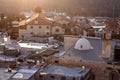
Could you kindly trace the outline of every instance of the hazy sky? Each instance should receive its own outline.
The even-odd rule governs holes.
[[[83,13],[81,14],[87,13],[91,14],[95,13],[95,14],[99,13],[103,14],[101,13],[111,13],[112,11],[113,5],[115,2],[116,9],[116,13],[118,13],[118,9],[120,14],[120,7],[119,9],[120,3],[120,1],[118,0],[0,0],[0,12],[13,13],[27,10],[28,11],[33,10],[36,6],[40,6],[42,9],[51,10],[63,11],[73,13]]]

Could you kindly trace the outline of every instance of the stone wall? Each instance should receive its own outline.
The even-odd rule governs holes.
[[[72,47],[76,42],[79,38],[79,36],[75,36],[69,35],[71,36],[65,35],[64,38],[64,47],[65,51],[66,51]]]
[[[108,64],[103,62],[89,61],[81,60],[74,58],[70,58],[63,57],[59,58],[58,59],[56,58],[50,58],[52,59],[48,61],[51,63],[55,63],[56,59],[59,63],[57,63],[62,65],[69,66],[81,66],[79,67],[84,66],[90,68],[91,68],[93,73],[95,74],[96,78],[99,78],[100,80],[100,78],[104,80],[107,80],[109,75],[109,71],[106,69],[107,65]]]
[[[65,80],[73,80],[74,77],[75,79],[76,80],[81,80],[80,77],[76,77],[68,76],[64,76],[55,74],[51,75],[53,74],[48,74],[42,77],[44,78],[42,79],[47,80],[63,80],[60,78],[65,77]]]
[[[57,60],[58,64],[70,66],[84,66],[92,69],[92,71],[95,75],[96,76],[96,80],[108,80],[110,71],[106,69],[106,68],[108,64],[105,62],[95,61],[83,60],[79,58],[77,58],[71,55],[70,57],[69,54],[65,54],[65,55],[59,58],[53,57],[48,61],[51,63],[56,63]],[[65,51],[68,51],[76,42],[80,37],[78,36],[64,36],[64,47]],[[102,44],[105,44],[103,45],[104,51],[102,51],[106,53],[102,53],[107,55],[101,55],[105,57],[110,57],[110,53],[106,54],[111,49],[109,44],[110,44],[109,40],[108,42]]]

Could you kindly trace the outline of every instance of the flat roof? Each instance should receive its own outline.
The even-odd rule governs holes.
[[[19,43],[19,46],[25,48],[30,48],[37,49],[50,48],[52,46],[50,45],[39,43],[34,43],[30,42],[28,43]]]
[[[90,43],[93,48],[94,49],[88,50],[78,50],[74,48],[75,45],[72,46],[66,53],[63,57],[72,59],[73,61],[73,59],[84,60],[89,61],[102,62],[106,62],[106,60],[105,60],[101,57],[102,53],[102,40],[101,39],[93,38],[87,38],[85,39],[89,40]],[[73,56],[68,56],[71,55]]]
[[[33,77],[33,74],[27,73],[22,73],[18,72],[11,78],[13,79],[17,79],[15,80],[20,79],[22,79],[25,80],[23,79],[27,80],[31,78],[32,75]]]
[[[0,60],[5,61],[15,61],[16,58],[13,56],[9,56],[2,54],[0,54]]]
[[[90,70],[90,68],[85,68],[84,70],[80,67],[70,67],[53,64],[51,64],[49,65],[42,70],[44,71],[40,73],[42,74],[42,73],[46,74],[50,74],[53,75],[51,74],[56,75],[54,74],[64,76],[68,76],[81,77],[86,75]]]
[[[25,73],[23,72],[33,74],[37,72],[39,70],[37,69],[19,69],[18,72]]]
[[[7,80],[14,74],[16,73],[14,72],[7,72],[8,69],[6,68],[0,68],[0,80]]]
[[[17,73],[12,76],[12,79],[22,79],[25,80],[23,79],[27,80],[31,78],[38,70],[39,69],[19,69]]]

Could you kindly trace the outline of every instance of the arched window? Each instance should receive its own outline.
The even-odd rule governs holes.
[[[61,77],[61,80],[66,80],[66,77],[62,76],[64,77]]]
[[[80,45],[80,48],[83,48],[83,45]]]
[[[56,32],[60,32],[60,29],[56,29]]]
[[[41,29],[41,26],[39,26],[39,29]]]
[[[48,25],[46,28],[49,29]]]
[[[74,76],[72,80],[76,80]]]
[[[32,32],[29,34],[33,35],[35,33]]]
[[[33,26],[31,26],[31,29],[33,29]]]
[[[49,32],[47,32],[46,35],[49,35]]]

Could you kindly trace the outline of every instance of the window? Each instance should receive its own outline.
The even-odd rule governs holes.
[[[33,26],[31,26],[31,29],[33,29]]]
[[[109,80],[119,80],[119,73],[115,71],[111,71],[113,72],[110,72],[109,76]]]
[[[48,35],[49,35],[49,32],[45,33]]]
[[[43,80],[43,76],[41,75],[39,76],[40,80]]]
[[[89,80],[95,80],[95,76],[92,72],[90,76],[88,79]],[[81,77],[82,79],[83,80],[83,77]]]
[[[39,29],[41,29],[41,26],[39,26]]]
[[[66,77],[61,77],[61,80],[66,80]]]
[[[48,25],[46,28],[49,29]]]
[[[66,24],[64,23],[61,25],[66,26]]]
[[[82,44],[80,47],[81,48],[83,48]]]
[[[22,35],[22,38],[24,38],[24,35]]]
[[[76,31],[76,29],[72,29],[74,30],[75,33]]]
[[[75,80],[75,78],[74,76],[72,80]]]
[[[29,33],[33,35],[34,33],[33,32]]]
[[[55,79],[55,76],[50,76],[51,79]]]
[[[59,63],[59,61],[57,60],[55,60],[55,63]]]
[[[60,30],[58,29],[56,29],[56,32],[60,32]]]
[[[22,26],[20,26],[20,29],[26,29],[26,25]]]

